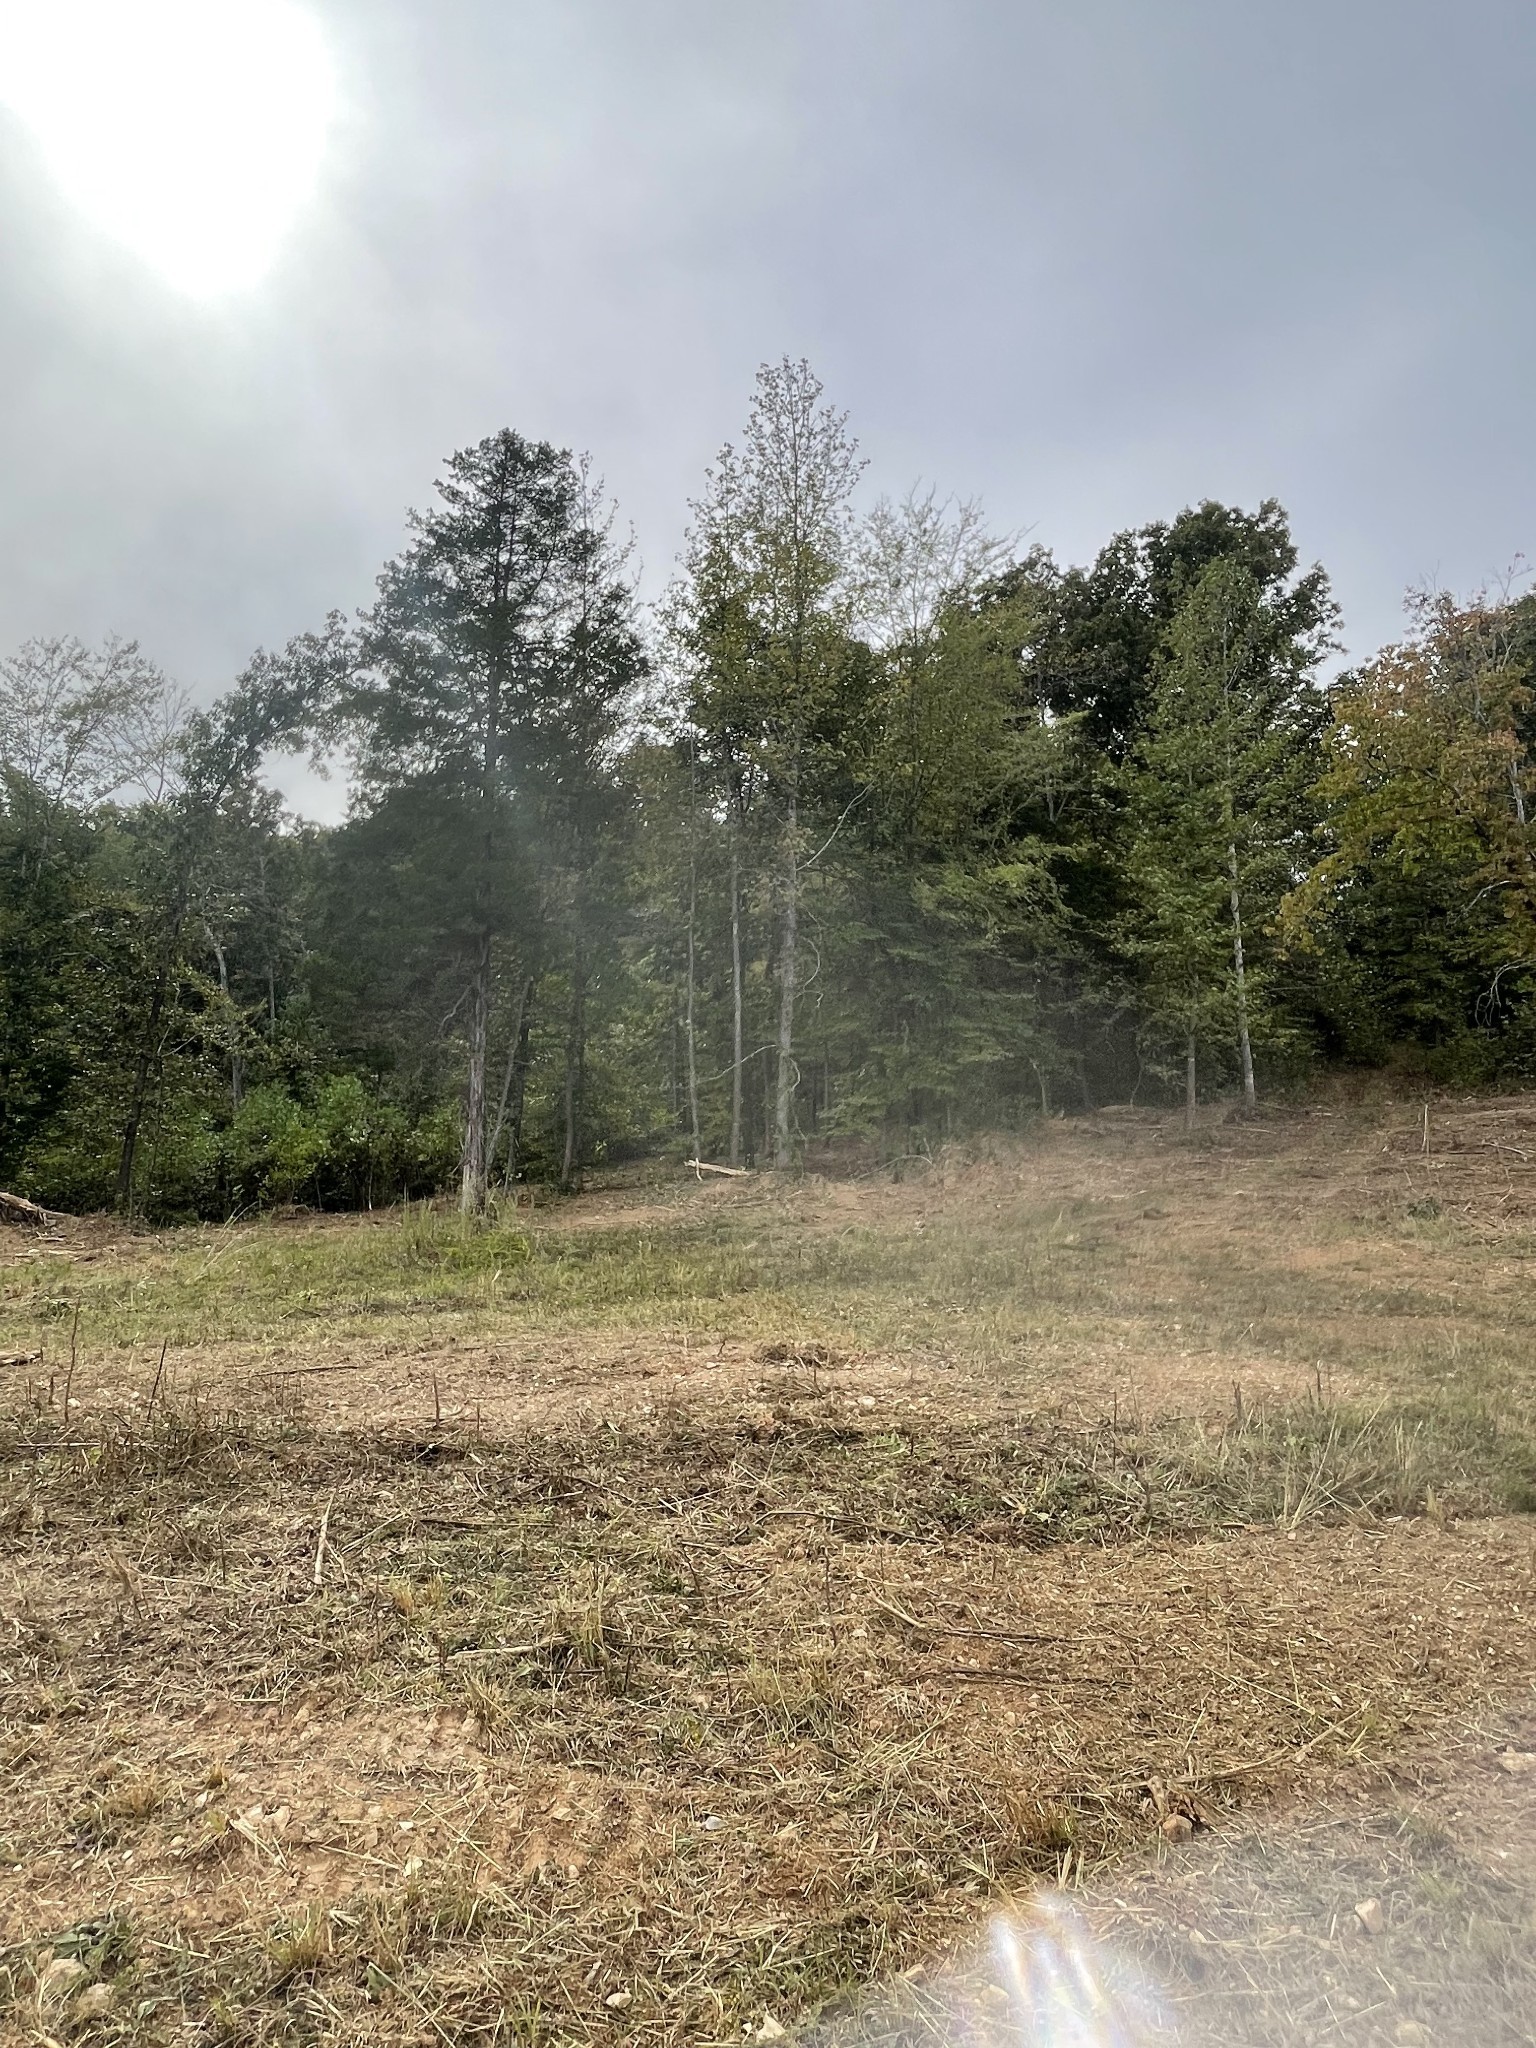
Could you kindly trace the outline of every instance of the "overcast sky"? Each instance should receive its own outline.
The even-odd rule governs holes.
[[[637,535],[652,587],[665,579],[705,462],[740,425],[760,359],[809,355],[864,445],[872,490],[924,480],[984,500],[996,523],[1084,560],[1113,532],[1205,498],[1286,503],[1304,556],[1328,565],[1357,654],[1395,632],[1407,583],[1476,584],[1536,547],[1533,196],[1536,185],[1536,12],[1528,0],[678,0],[311,0],[331,43],[345,101],[318,193],[262,286],[213,307],[183,298],[77,217],[10,116],[0,115],[0,645],[44,633],[131,634],[199,695],[228,683],[252,651],[363,601],[447,451],[504,425],[591,451]]]

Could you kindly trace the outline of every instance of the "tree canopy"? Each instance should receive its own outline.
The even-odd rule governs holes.
[[[1332,1064],[1387,1066],[1446,1082],[1523,1077],[1536,1049],[1536,848],[1531,803],[1536,602],[1516,595],[1417,599],[1400,644],[1330,677],[1338,620],[1323,567],[1304,564],[1282,507],[1201,503],[1114,537],[1082,568],[991,530],[980,507],[925,486],[882,496],[809,364],[764,365],[742,429],[701,479],[686,547],[664,598],[642,608],[603,493],[585,459],[507,428],[453,455],[368,605],[257,654],[223,694],[195,711],[136,645],[34,641],[0,664],[0,1179],[49,1203],[182,1216],[286,1202],[347,1206],[453,1189],[471,1212],[535,1177],[572,1186],[589,1167],[642,1152],[783,1169],[838,1143],[911,1151],[954,1133],[1118,1101],[1258,1100]],[[351,793],[345,822],[325,829],[295,820],[263,779],[271,754],[296,748],[341,760]]]

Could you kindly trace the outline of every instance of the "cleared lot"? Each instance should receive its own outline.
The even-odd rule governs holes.
[[[5,1458],[1,1660],[8,1792],[0,1821],[7,2022],[19,2040],[740,2041],[811,2016],[883,2038],[953,2036],[953,2001],[904,1973],[966,1948],[991,1906],[1055,1881],[1157,1975],[1185,2028],[1257,2040],[1528,2039],[1522,1714],[1534,1681],[1536,1113],[1520,1102],[1300,1115],[1211,1127],[1190,1141],[1151,1118],[1106,1118],[881,1178],[617,1187],[474,1232],[431,1212],[135,1236],[95,1223],[4,1237]],[[1382,1969],[1402,1941],[1423,1963]]]

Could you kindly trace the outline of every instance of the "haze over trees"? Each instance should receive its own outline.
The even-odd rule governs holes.
[[[587,1166],[647,1151],[780,1168],[844,1138],[903,1152],[960,1132],[1118,1101],[1257,1100],[1331,1066],[1388,1067],[1448,1084],[1527,1079],[1536,1060],[1536,848],[1531,839],[1533,600],[1513,595],[1418,600],[1401,644],[1329,681],[1338,622],[1323,568],[1302,564],[1281,507],[1202,504],[1108,541],[1092,565],[1071,568],[989,531],[979,509],[924,489],[874,496],[850,431],[806,364],[764,367],[741,434],[702,478],[674,584],[649,613],[639,604],[601,487],[584,461],[508,430],[455,454],[368,608],[255,657],[223,700],[194,714],[138,647],[34,641],[0,666],[0,1183],[59,1207],[224,1216],[258,1204],[368,1205],[453,1187],[470,1213],[523,1179],[573,1185]],[[353,799],[345,824],[327,830],[292,819],[261,777],[271,752],[296,747],[345,756]]]

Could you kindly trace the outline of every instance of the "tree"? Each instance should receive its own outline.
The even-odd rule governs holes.
[[[1256,1000],[1263,993],[1252,981],[1253,940],[1267,929],[1305,862],[1308,792],[1316,774],[1323,701],[1314,681],[1315,645],[1291,632],[1288,606],[1273,607],[1251,570],[1229,557],[1217,557],[1195,581],[1164,635],[1147,719],[1126,781],[1133,820],[1129,877],[1135,905],[1122,921],[1122,942],[1143,973],[1152,1017],[1160,1027],[1176,1026],[1184,1045],[1187,1115],[1194,1116],[1198,1044],[1228,1029],[1235,1037],[1245,1102],[1257,1099],[1251,1034]]]
[[[739,827],[748,789],[765,809],[776,899],[777,1061],[773,1116],[775,1164],[787,1168],[793,1156],[794,1030],[800,966],[803,835],[843,745],[856,666],[851,640],[851,496],[863,466],[842,414],[823,404],[823,387],[807,363],[787,360],[760,368],[741,450],[723,449],[696,514],[688,561],[688,587],[676,606],[683,639],[692,653],[693,687],[690,712],[701,734],[701,750],[722,771]],[[741,1070],[741,966],[735,966],[735,1073]],[[733,1113],[732,1157],[741,1151],[739,1082]],[[740,944],[739,872],[733,884],[733,929]]]
[[[628,590],[592,480],[569,453],[505,430],[450,458],[433,510],[412,518],[415,541],[380,577],[378,601],[360,619],[345,701],[363,810],[382,808],[405,790],[434,815],[440,843],[417,848],[426,863],[451,850],[453,912],[448,936],[457,955],[467,1044],[461,1203],[469,1214],[486,1205],[492,1129],[487,1079],[498,943],[527,946],[544,907],[531,900],[527,872],[560,870],[573,967],[567,1161],[578,1117],[583,987],[581,891],[571,882],[593,828],[594,795],[623,704],[644,668]],[[510,979],[521,990],[527,975],[515,966]]]
[[[1324,808],[1322,856],[1286,905],[1287,931],[1307,957],[1338,962],[1360,995],[1346,1006],[1345,1042],[1367,1057],[1385,1057],[1394,1044],[1446,1049],[1511,1018],[1513,996],[1536,974],[1536,817],[1532,816],[1533,740],[1527,606],[1478,596],[1464,603],[1443,592],[1410,601],[1411,633],[1335,686],[1319,795]]]
[[[868,934],[855,978],[864,984],[862,1109],[921,1126],[935,1111],[948,1121],[956,1105],[1021,1065],[1036,1075],[1053,1063],[1039,1032],[1041,965],[1060,945],[1060,899],[1033,813],[1075,738],[1075,721],[1038,718],[1027,701],[1020,657],[1032,595],[1020,582],[1001,595],[997,579],[1009,545],[988,533],[977,505],[942,503],[933,492],[914,491],[898,506],[882,500],[864,527],[859,562],[860,622],[872,653],[858,773],[868,794],[839,843],[843,893],[861,912],[853,922]]]
[[[175,736],[186,715],[185,703],[136,643],[110,638],[96,651],[71,638],[32,640],[0,663],[0,772],[5,776],[8,808],[33,807],[45,847],[48,821],[68,811],[89,812],[119,793],[159,798],[175,773]]]
[[[1323,652],[1329,643],[1335,615],[1326,575],[1318,565],[1298,574],[1299,557],[1283,507],[1271,498],[1253,512],[1207,500],[1172,519],[1114,536],[1090,568],[1042,574],[1040,557],[1021,565],[1020,573],[1048,595],[1029,657],[1054,712],[1085,714],[1090,738],[1118,763],[1127,760],[1149,709],[1163,642],[1175,615],[1206,571],[1218,562],[1230,562],[1247,572],[1262,598],[1268,630],[1275,639]]]
[[[259,651],[233,690],[207,711],[188,715],[174,739],[175,781],[135,819],[136,882],[142,917],[143,1000],[123,1118],[116,1191],[117,1206],[133,1211],[140,1136],[160,1084],[189,966],[189,926],[227,839],[227,815],[238,804],[264,809],[259,770],[271,750],[307,744],[326,724],[336,685],[334,660],[278,661]]]
[[[64,1104],[84,1056],[102,984],[90,973],[104,878],[95,870],[112,798],[159,796],[171,780],[174,737],[183,707],[161,672],[134,644],[111,639],[96,651],[69,637],[30,641],[0,664],[0,1074],[0,1160],[37,1136]]]
[[[728,844],[732,1052],[728,1160],[736,1168],[743,1159],[744,1060],[746,986],[743,923],[743,869],[763,776],[755,714],[754,664],[761,650],[760,626],[754,606],[748,550],[746,484],[735,451],[728,445],[706,477],[705,493],[693,506],[680,577],[660,610],[665,647],[680,684],[674,717],[668,721],[674,743],[688,761],[690,845],[697,830],[697,801],[714,803],[723,816]]]
[[[1007,543],[988,533],[978,504],[941,502],[934,491],[915,489],[899,504],[882,498],[861,530],[856,567],[858,622],[877,657],[869,715],[870,767],[880,831],[889,843],[914,855],[923,845],[953,839],[958,819],[978,817],[988,809],[1009,769],[1008,721],[1017,684],[1016,665],[992,633],[974,631],[978,596],[1006,560]]]

